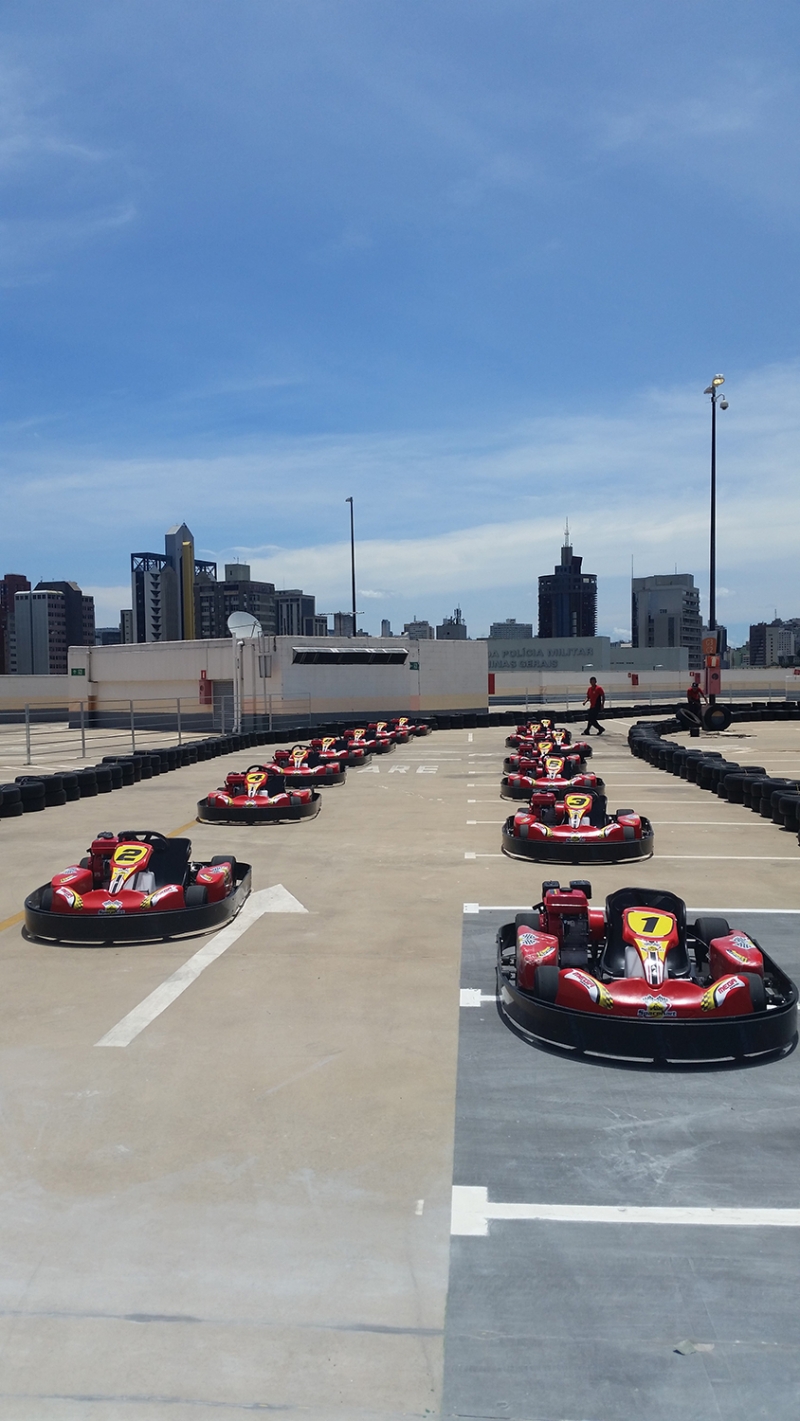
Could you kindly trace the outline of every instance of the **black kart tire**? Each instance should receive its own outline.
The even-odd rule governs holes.
[[[186,888],[184,897],[186,907],[194,907],[203,906],[207,903],[208,891],[206,885],[191,884]]]
[[[537,909],[526,912],[522,912],[515,915],[515,928],[525,927],[529,927],[536,931],[540,930],[541,918],[540,910]]]
[[[44,777],[43,781],[45,788],[45,801],[46,807],[52,807],[64,805],[67,801],[67,797],[66,792],[62,784],[60,777],[54,775]]]
[[[82,770],[77,773],[78,787],[81,798],[88,797],[95,797],[98,793],[98,787],[96,775],[93,769]]]
[[[42,892],[40,905],[42,909],[47,912],[52,911],[53,891],[52,884],[47,884]]]
[[[742,978],[747,982],[750,988],[751,998],[754,1012],[764,1012],[767,1008],[767,1001],[764,981],[761,975],[757,973],[741,973]]]
[[[549,1002],[555,1002],[559,984],[559,967],[551,965],[536,967],[534,977],[534,995],[541,1000]]]
[[[713,938],[725,937],[731,932],[727,920],[720,916],[704,916],[697,919],[694,928],[695,934],[708,946]]]
[[[81,858],[79,862],[79,866],[83,869],[87,869],[91,867],[91,861],[90,857],[86,856]]]
[[[217,855],[212,857],[210,862],[212,867],[219,864],[230,863],[232,876],[235,882],[237,861],[234,855]]]

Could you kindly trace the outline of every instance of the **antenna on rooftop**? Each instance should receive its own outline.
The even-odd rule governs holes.
[[[565,523],[565,537],[564,546],[566,547],[570,545],[569,532],[569,525],[568,518],[566,518]]]

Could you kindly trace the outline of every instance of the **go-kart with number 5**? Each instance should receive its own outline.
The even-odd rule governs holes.
[[[151,940],[204,931],[227,922],[237,914],[251,890],[251,867],[229,854],[217,855],[209,861],[191,862],[191,840],[184,838],[168,838],[156,832],[127,830],[116,834],[105,830],[94,838],[87,856],[53,876],[49,883],[33,891],[24,902],[25,922],[28,933],[37,938],[98,944]]]

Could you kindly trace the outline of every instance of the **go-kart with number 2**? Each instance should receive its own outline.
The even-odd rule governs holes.
[[[619,809],[612,815],[607,814],[606,796],[596,791],[574,791],[570,788],[559,800],[554,793],[539,791],[533,794],[528,807],[507,818],[502,831],[502,849],[508,856],[542,862],[583,863],[616,863],[649,858],[654,852],[654,835],[651,821],[631,809]]]
[[[313,818],[319,813],[322,801],[317,789],[308,786],[300,789],[287,788],[285,776],[263,765],[253,765],[243,772],[231,772],[226,776],[225,785],[212,791],[197,804],[197,818],[203,822],[241,824],[264,824]]]
[[[700,1061],[754,1056],[786,1049],[797,1039],[797,986],[752,937],[718,916],[701,916],[688,926],[684,901],[668,890],[623,888],[608,896],[604,909],[590,907],[591,884],[575,879],[565,888],[555,881],[542,884],[542,901],[499,929],[497,968],[500,1011],[520,1033],[581,1052],[664,1061]]]
[[[50,882],[27,896],[24,906],[26,928],[32,936],[51,940],[100,944],[151,940],[204,931],[227,922],[239,912],[251,889],[251,867],[229,854],[217,855],[209,861],[191,862],[191,841],[185,838],[167,838],[157,832],[128,830],[115,834],[106,830],[95,837],[85,858],[54,875]]]

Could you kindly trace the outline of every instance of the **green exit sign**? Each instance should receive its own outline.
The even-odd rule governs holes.
[[[409,668],[413,670],[419,670],[419,661],[411,661],[409,664]]]
[[[85,668],[81,667],[73,667],[71,670],[71,676],[85,676],[86,674]]]

